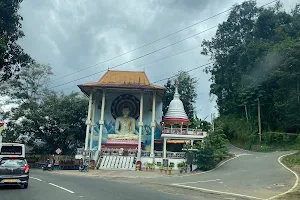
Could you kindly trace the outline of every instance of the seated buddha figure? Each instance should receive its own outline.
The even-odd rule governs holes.
[[[132,140],[136,140],[138,139],[138,135],[135,135],[135,126],[136,122],[134,118],[132,117],[130,117],[130,109],[127,107],[123,107],[122,110],[122,116],[116,118],[115,127],[115,134],[108,134],[108,139],[115,139]]]

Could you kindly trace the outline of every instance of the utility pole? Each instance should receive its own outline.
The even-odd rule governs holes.
[[[259,145],[261,145],[261,133],[262,135],[261,130],[261,117],[260,104],[259,97],[258,100],[258,123],[259,131],[258,136],[259,134]]]
[[[214,114],[211,114],[211,118],[212,130],[214,133],[215,129],[214,118]]]
[[[2,138],[3,140],[2,134],[3,129],[4,131],[4,125],[5,125],[4,121],[0,121],[0,145],[2,142]]]

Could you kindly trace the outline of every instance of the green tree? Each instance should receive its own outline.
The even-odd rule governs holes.
[[[21,29],[21,23],[20,23],[23,19],[18,13],[22,0],[0,0],[0,82],[7,80],[19,71],[21,67],[25,67],[28,63],[32,63],[32,60],[28,54],[24,53],[24,50],[17,44],[17,40],[25,36]]]
[[[255,1],[250,0],[245,2],[240,5],[234,5],[226,21],[219,25],[218,29],[214,37],[210,40],[204,40],[202,44],[203,48],[202,54],[209,56],[215,62],[205,70],[212,75],[211,94],[217,95],[217,102],[220,118],[230,116],[236,123],[241,122],[238,118],[244,118],[243,123],[246,121],[251,127],[249,133],[257,132],[257,99],[261,104],[261,111],[262,127],[264,131],[273,131],[300,132],[300,106],[299,102],[300,91],[299,87],[300,67],[300,54],[299,50],[300,40],[300,5],[296,5],[292,12],[288,13],[282,10],[279,1],[274,6],[257,8]],[[234,135],[240,134],[244,133],[234,133]],[[228,122],[233,120],[224,120]]]
[[[195,110],[194,105],[195,102],[197,97],[196,88],[198,80],[194,77],[191,77],[188,73],[188,72],[183,71],[179,71],[176,76],[176,80],[172,79],[174,80],[169,79],[165,85],[166,91],[163,97],[163,114],[165,115],[168,109],[169,105],[173,98],[175,91],[175,81],[178,81],[178,90],[180,94],[180,98],[183,102],[184,108],[190,120],[193,119]]]
[[[34,63],[26,66],[22,68],[18,74],[18,79],[10,79],[5,82],[1,84],[1,88],[0,95],[4,96],[8,96],[9,98],[7,103],[17,103],[15,104],[25,103],[36,102],[41,99],[47,90],[46,87],[51,75],[52,75],[51,66]]]
[[[84,140],[84,134],[86,113],[87,99],[81,95],[74,93],[68,95],[58,94],[52,91],[48,91],[46,88],[49,78],[52,74],[50,66],[33,63],[22,68],[17,79],[10,79],[3,83],[1,94],[9,97],[8,103],[15,103],[17,106],[4,114],[4,119],[8,121],[7,127],[3,133],[4,137],[4,141],[11,142],[23,142],[33,147],[33,151],[37,153],[49,154],[53,154],[58,147],[62,149],[64,154],[72,154],[79,144],[80,147]]]
[[[188,127],[192,128],[197,129],[195,128],[199,129],[202,129],[204,131],[209,131],[211,127],[211,124],[207,121],[199,119],[197,116],[193,116],[195,117],[191,120],[191,125]]]
[[[209,132],[208,136],[204,138],[203,142],[197,142],[194,146],[188,145],[185,146],[186,151],[187,149],[186,155],[187,163],[190,163],[197,164],[197,168],[201,170],[205,171],[215,168],[218,163],[224,159],[229,156],[227,145],[228,140],[227,140],[222,128],[218,128],[213,132]]]
[[[77,93],[73,93],[69,95],[59,95],[53,92],[50,92],[42,98],[41,102],[28,104],[25,108],[21,105],[20,107],[14,109],[10,115],[9,121],[6,128],[3,133],[5,142],[12,142],[16,141],[23,142],[33,147],[33,151],[37,153],[48,154],[53,154],[57,148],[61,148],[64,154],[71,154],[75,153],[76,148],[83,145],[85,135],[83,134],[85,130],[85,121],[87,113],[86,109],[88,102],[85,97]],[[21,118],[19,113],[25,114]],[[26,112],[22,110],[26,108]]]

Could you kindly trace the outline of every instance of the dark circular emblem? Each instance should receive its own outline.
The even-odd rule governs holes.
[[[140,118],[139,117],[139,108],[140,103],[138,99],[134,96],[129,94],[123,94],[119,96],[112,102],[111,111],[112,115],[114,118],[115,119],[118,117],[122,116],[122,110],[125,106],[126,107],[130,109],[130,116],[136,119]]]

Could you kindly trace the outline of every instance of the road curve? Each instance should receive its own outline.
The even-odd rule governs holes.
[[[168,184],[206,192],[233,195],[241,197],[256,199],[267,199],[288,191],[295,185],[296,179],[295,175],[284,167],[278,162],[278,157],[288,154],[292,152],[280,152],[264,153],[245,151],[232,146],[230,146],[230,152],[235,154],[236,157],[218,168],[209,172],[195,174],[197,175],[178,177],[170,178],[162,180],[155,179],[147,180],[153,183]]]

